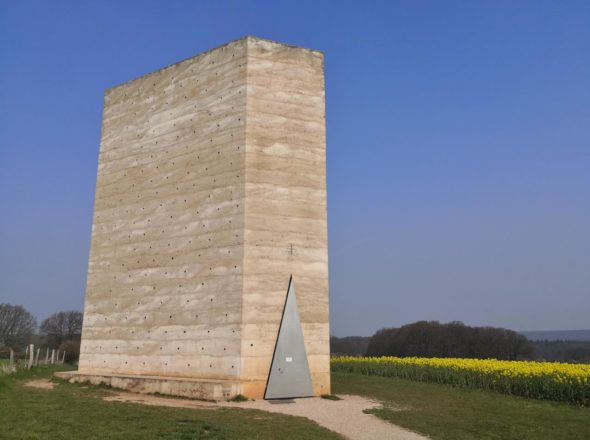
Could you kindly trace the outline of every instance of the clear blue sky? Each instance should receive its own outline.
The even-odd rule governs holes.
[[[395,326],[421,319],[460,320],[468,324],[502,326],[518,329],[590,329],[590,1],[345,2],[341,1],[206,1],[0,1],[0,6],[0,302],[22,303],[41,319],[56,311],[82,307],[85,284],[100,130],[103,92],[107,88],[248,34],[318,49],[326,54],[331,314],[333,335],[367,335],[384,326]]]

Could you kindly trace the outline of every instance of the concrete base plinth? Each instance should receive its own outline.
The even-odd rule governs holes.
[[[247,389],[255,384],[249,382],[246,384],[238,380],[201,379],[132,375],[119,375],[99,373],[83,373],[76,371],[56,372],[55,376],[73,383],[90,383],[94,385],[104,384],[116,388],[138,393],[149,394],[160,394],[178,396],[197,399],[218,401],[223,400],[228,400],[241,393],[244,385]]]

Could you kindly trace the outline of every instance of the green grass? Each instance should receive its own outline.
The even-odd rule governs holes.
[[[38,367],[30,371],[22,371],[10,376],[0,375],[0,440],[94,439],[125,440],[142,439],[172,440],[215,439],[277,439],[284,433],[289,439],[337,439],[341,437],[307,419],[238,408],[204,409],[188,409],[148,406],[130,403],[106,402],[101,398],[115,392],[111,389],[91,386],[83,386],[56,380],[57,386],[52,390],[33,389],[22,386],[24,381],[41,377],[51,378],[53,372],[65,368],[55,367]]]
[[[448,385],[424,383],[395,378],[387,378],[348,373],[332,372],[332,392],[336,394],[358,394],[378,399],[384,403],[384,409],[372,410],[370,412],[386,420],[434,439],[445,440],[471,440],[475,439],[496,440],[573,440],[590,439],[590,409],[562,403],[543,401],[504,395],[478,390],[456,388]]]

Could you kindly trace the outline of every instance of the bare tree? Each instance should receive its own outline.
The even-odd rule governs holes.
[[[62,311],[52,315],[43,321],[40,327],[40,331],[47,336],[47,341],[49,345],[56,347],[66,341],[79,339],[80,337],[82,326],[83,316],[82,312],[76,311]]]
[[[0,345],[4,344],[13,348],[18,349],[23,345],[27,344],[32,336],[37,326],[37,322],[34,316],[21,305],[14,305],[3,303],[0,306]]]

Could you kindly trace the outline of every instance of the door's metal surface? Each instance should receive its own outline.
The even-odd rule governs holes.
[[[292,275],[291,275],[284,308],[266,388],[264,399],[277,399],[303,397],[313,396],[313,390],[302,330],[301,326]]]

